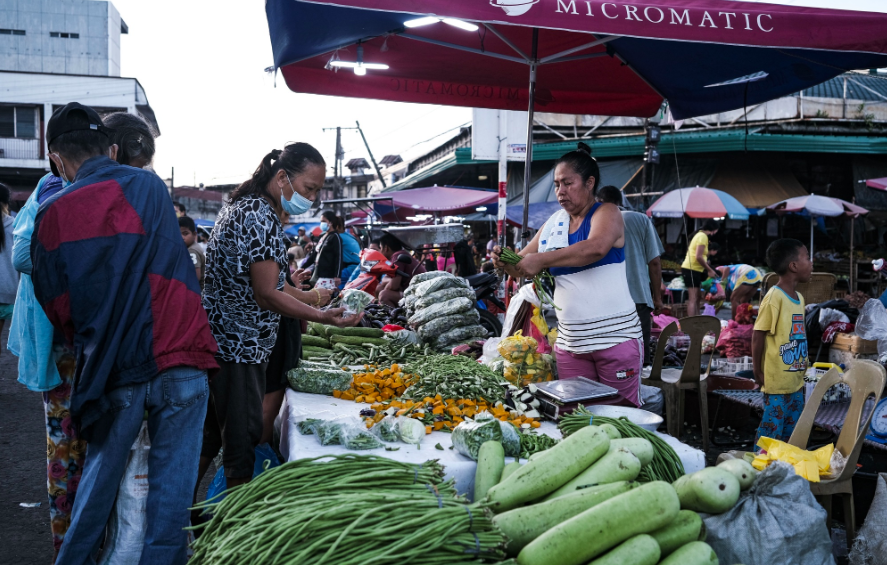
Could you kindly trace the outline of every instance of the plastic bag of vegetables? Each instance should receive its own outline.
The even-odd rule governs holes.
[[[322,446],[333,445],[341,445],[341,440],[340,433],[342,429],[347,423],[347,419],[340,418],[335,420],[319,420],[313,427],[314,433]]]
[[[485,441],[494,441],[503,442],[502,428],[499,421],[490,415],[484,416],[482,412],[472,420],[467,419],[462,422],[453,430],[452,441],[454,448],[457,452],[476,461],[480,447]]]
[[[417,299],[414,306],[415,310],[421,310],[435,304],[445,302],[452,299],[461,297],[472,298],[476,296],[475,291],[472,289],[461,287],[453,287],[440,290],[423,296]]]
[[[396,427],[398,437],[402,442],[416,445],[419,449],[422,440],[426,434],[425,425],[419,420],[403,416],[397,418]]]
[[[478,338],[488,337],[488,330],[479,325],[472,325],[457,327],[445,332],[438,336],[433,345],[438,349],[444,349],[458,343],[464,342]]]
[[[519,457],[521,450],[521,438],[520,434],[515,426],[509,422],[497,420],[500,426],[502,433],[502,438],[501,442],[505,452],[505,456],[510,457]]]
[[[395,419],[389,416],[387,416],[375,424],[371,430],[372,433],[381,440],[387,442],[392,443],[398,441],[397,425]]]
[[[523,336],[522,331],[519,330],[512,335],[500,341],[497,348],[500,355],[507,361],[513,363],[522,363],[527,356],[537,352],[538,343],[533,337]]]
[[[451,275],[447,276],[442,276],[414,285],[412,283],[405,293],[406,296],[414,296],[418,299],[434,292],[448,288],[471,288],[465,279]],[[414,292],[407,294],[410,288],[415,288]]]
[[[382,444],[378,437],[369,430],[364,423],[356,419],[352,420],[342,425],[339,433],[341,444],[349,450],[362,450],[373,449],[382,447]]]
[[[340,305],[345,308],[345,315],[356,314],[362,313],[366,307],[374,300],[373,296],[363,291],[356,289],[347,289],[342,291]]]
[[[440,336],[454,328],[475,325],[479,320],[479,315],[476,308],[462,313],[445,316],[433,319],[419,327],[417,331],[418,336],[423,340],[428,341],[433,341]]]
[[[523,362],[519,363],[510,363],[506,361],[503,368],[503,375],[505,379],[517,386],[523,387],[529,384],[553,380],[552,362],[553,358],[551,355],[535,353],[526,356]]]
[[[320,366],[303,362],[299,367],[290,370],[287,374],[287,380],[294,391],[316,394],[332,395],[334,390],[345,390],[349,388],[353,379],[353,374],[349,371]]]
[[[474,302],[469,298],[462,297],[449,300],[449,301],[433,305],[418,312],[409,318],[409,324],[414,327],[420,326],[432,320],[440,317],[458,314],[469,311],[474,308]],[[431,282],[444,279],[435,279]]]

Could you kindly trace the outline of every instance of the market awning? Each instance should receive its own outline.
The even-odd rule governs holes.
[[[529,204],[528,227],[535,230],[541,229],[544,224],[555,212],[561,208],[559,202],[542,202],[538,203]],[[521,226],[523,215],[523,205],[515,205],[507,207],[507,219],[510,224],[517,226]]]
[[[736,109],[794,93],[834,77],[845,70],[887,67],[887,44],[884,40],[887,16],[873,13],[715,0],[644,0],[608,2],[599,0],[424,0],[405,3],[401,0],[269,0],[265,3],[275,64],[291,91],[399,101],[526,111],[529,99],[528,71],[534,34],[539,34],[537,108],[547,112],[651,117],[666,98],[673,116],[679,119]],[[481,26],[478,31],[468,31],[438,22],[414,28],[404,24],[431,15],[456,19]],[[352,69],[329,65],[338,61],[355,65],[386,64],[384,71],[372,68],[356,77]]]
[[[456,213],[461,211],[474,212],[476,207],[483,206],[491,207],[497,204],[498,196],[497,192],[444,186],[434,186],[431,187],[399,191],[391,196],[395,207],[408,209],[420,212],[441,212]],[[376,210],[383,214],[392,210],[387,201],[375,203]]]
[[[744,207],[752,209],[764,208],[774,203],[794,197],[807,195],[807,191],[803,188],[791,172],[786,161],[779,159],[769,159],[764,155],[744,155],[720,157],[714,179],[706,186],[723,191],[737,199]]]

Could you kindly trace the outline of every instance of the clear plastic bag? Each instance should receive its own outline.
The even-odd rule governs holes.
[[[503,338],[499,337],[492,337],[485,342],[483,349],[483,354],[480,361],[489,367],[496,361],[502,358],[498,351],[498,346]]]
[[[314,435],[316,435],[319,442],[322,446],[333,445],[341,445],[341,438],[340,434],[343,427],[348,423],[347,419],[340,418],[335,420],[319,420],[313,427]]]
[[[443,289],[430,294],[427,294],[416,300],[414,307],[417,310],[421,310],[430,306],[457,298],[474,298],[476,295],[473,289],[459,287]]]
[[[494,441],[503,442],[502,428],[499,421],[494,418],[490,419],[483,418],[479,420],[480,415],[473,420],[466,420],[462,422],[453,430],[452,437],[452,442],[455,450],[459,453],[476,461],[480,447],[485,441]]]
[[[438,336],[434,343],[434,347],[438,349],[443,349],[451,347],[455,344],[479,338],[487,337],[488,331],[480,325],[469,325],[467,326],[457,327],[445,332]]]
[[[391,443],[398,442],[398,437],[396,420],[390,416],[386,416],[371,428],[371,432],[382,441]]]
[[[419,345],[420,341],[417,332],[407,329],[387,333],[385,337],[394,343],[400,345]]]
[[[413,327],[418,327],[430,321],[443,316],[447,316],[464,313],[474,308],[474,302],[469,298],[462,297],[450,300],[446,302],[435,304],[417,312],[409,318],[409,324]],[[432,282],[443,279],[434,279]]]
[[[439,336],[454,328],[472,325],[476,324],[479,320],[479,315],[476,308],[462,313],[439,317],[431,320],[419,327],[417,331],[418,337],[425,341],[433,341]]]
[[[443,289],[452,288],[471,288],[465,279],[451,275],[446,276],[442,276],[426,281],[415,286],[415,290],[410,295],[418,299]],[[414,286],[410,284],[410,289]]]
[[[375,298],[371,295],[361,290],[355,289],[347,289],[342,291],[340,305],[345,308],[345,315],[355,314],[359,314],[363,312],[367,305],[369,305]]]
[[[512,423],[504,421],[498,421],[502,432],[502,443],[504,451],[506,457],[519,457],[520,455],[521,441],[520,434],[516,428]]]
[[[861,338],[872,341],[877,341],[877,347],[880,358],[883,359],[887,356],[887,310],[881,302],[877,299],[869,299],[861,310],[856,322],[855,331]]]
[[[350,450],[363,450],[381,448],[382,444],[379,438],[368,429],[364,423],[356,419],[343,424],[339,433],[341,445]]]

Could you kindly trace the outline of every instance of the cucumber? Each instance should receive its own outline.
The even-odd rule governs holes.
[[[391,342],[382,338],[367,337],[361,336],[352,336],[348,335],[332,334],[330,337],[330,342],[334,345],[339,343],[347,345],[354,345],[358,346],[363,345],[385,345]]]
[[[324,326],[326,325],[316,322],[308,322],[309,328],[313,329],[316,335],[322,337],[327,338],[329,337],[325,330],[330,326]]]
[[[506,549],[509,555],[516,556],[522,548],[549,529],[564,521],[577,515],[594,506],[639,486],[639,483],[622,481],[615,483],[588,488],[556,499],[515,509],[496,515],[492,520],[509,540]]]
[[[333,352],[329,349],[323,348],[303,345],[302,350],[303,355],[311,354],[322,355],[329,355]]]
[[[347,327],[323,326],[325,330],[325,336],[331,338],[333,335],[372,338],[383,338],[386,333],[382,330],[377,328],[355,327]]]
[[[330,349],[331,347],[330,341],[322,337],[309,335],[302,335],[301,339],[303,346],[317,347],[326,349]]]
[[[660,548],[655,539],[648,535],[644,534],[640,534],[629,539],[602,556],[589,563],[589,565],[655,565],[659,562],[660,554]]]
[[[493,509],[498,512],[506,511],[528,502],[541,499],[572,479],[607,452],[609,445],[609,439],[604,431],[590,426],[571,435],[553,447],[545,451],[545,455],[527,463],[503,481],[489,490],[488,495]]]
[[[517,559],[519,565],[583,565],[633,536],[657,530],[674,520],[680,509],[680,502],[672,486],[666,482],[653,481],[603,502],[580,514],[569,519],[550,529],[523,548]]]
[[[719,561],[714,551],[706,542],[695,541],[687,544],[677,550],[665,559],[661,561],[659,565],[718,565]]]
[[[716,466],[733,474],[738,480],[742,491],[746,490],[753,485],[758,473],[759,472],[746,461],[742,459],[729,459]]]
[[[522,467],[521,463],[516,461],[506,465],[503,469],[502,474],[500,478],[500,482],[504,481],[509,476]]]
[[[485,497],[489,489],[500,481],[504,466],[504,449],[501,443],[497,441],[486,441],[479,447],[475,478],[474,491],[474,501],[479,501]]]
[[[610,447],[610,452],[620,448],[626,449],[635,455],[639,460],[642,466],[650,465],[655,453],[653,445],[649,440],[642,438],[629,438],[611,440]]]
[[[739,480],[730,472],[719,467],[709,467],[681,478],[673,484],[681,503],[681,508],[711,514],[720,514],[730,509],[737,503],[740,493],[740,487]]]
[[[690,510],[681,510],[675,520],[666,526],[649,534],[658,542],[662,557],[666,557],[681,547],[693,541],[702,541],[705,535],[704,526],[701,518],[698,513]]]
[[[605,423],[595,426],[599,427],[607,433],[611,440],[619,439],[623,438],[621,434],[614,426],[610,424]]]
[[[593,485],[606,484],[621,481],[633,480],[640,474],[641,463],[637,457],[626,449],[621,448],[614,451],[610,451],[580,474],[549,495],[545,500],[550,500],[558,497],[567,495],[579,489]]]

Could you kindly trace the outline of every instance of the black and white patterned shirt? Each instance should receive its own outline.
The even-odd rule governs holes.
[[[285,283],[286,255],[282,226],[276,214],[266,199],[256,196],[247,196],[227,205],[221,210],[207,246],[203,296],[203,302],[213,334],[218,344],[218,357],[221,361],[255,364],[266,362],[275,343],[279,322],[279,314],[261,309],[255,300],[250,277],[250,266],[254,263],[269,260],[275,261],[281,268],[277,288],[282,289]]]

